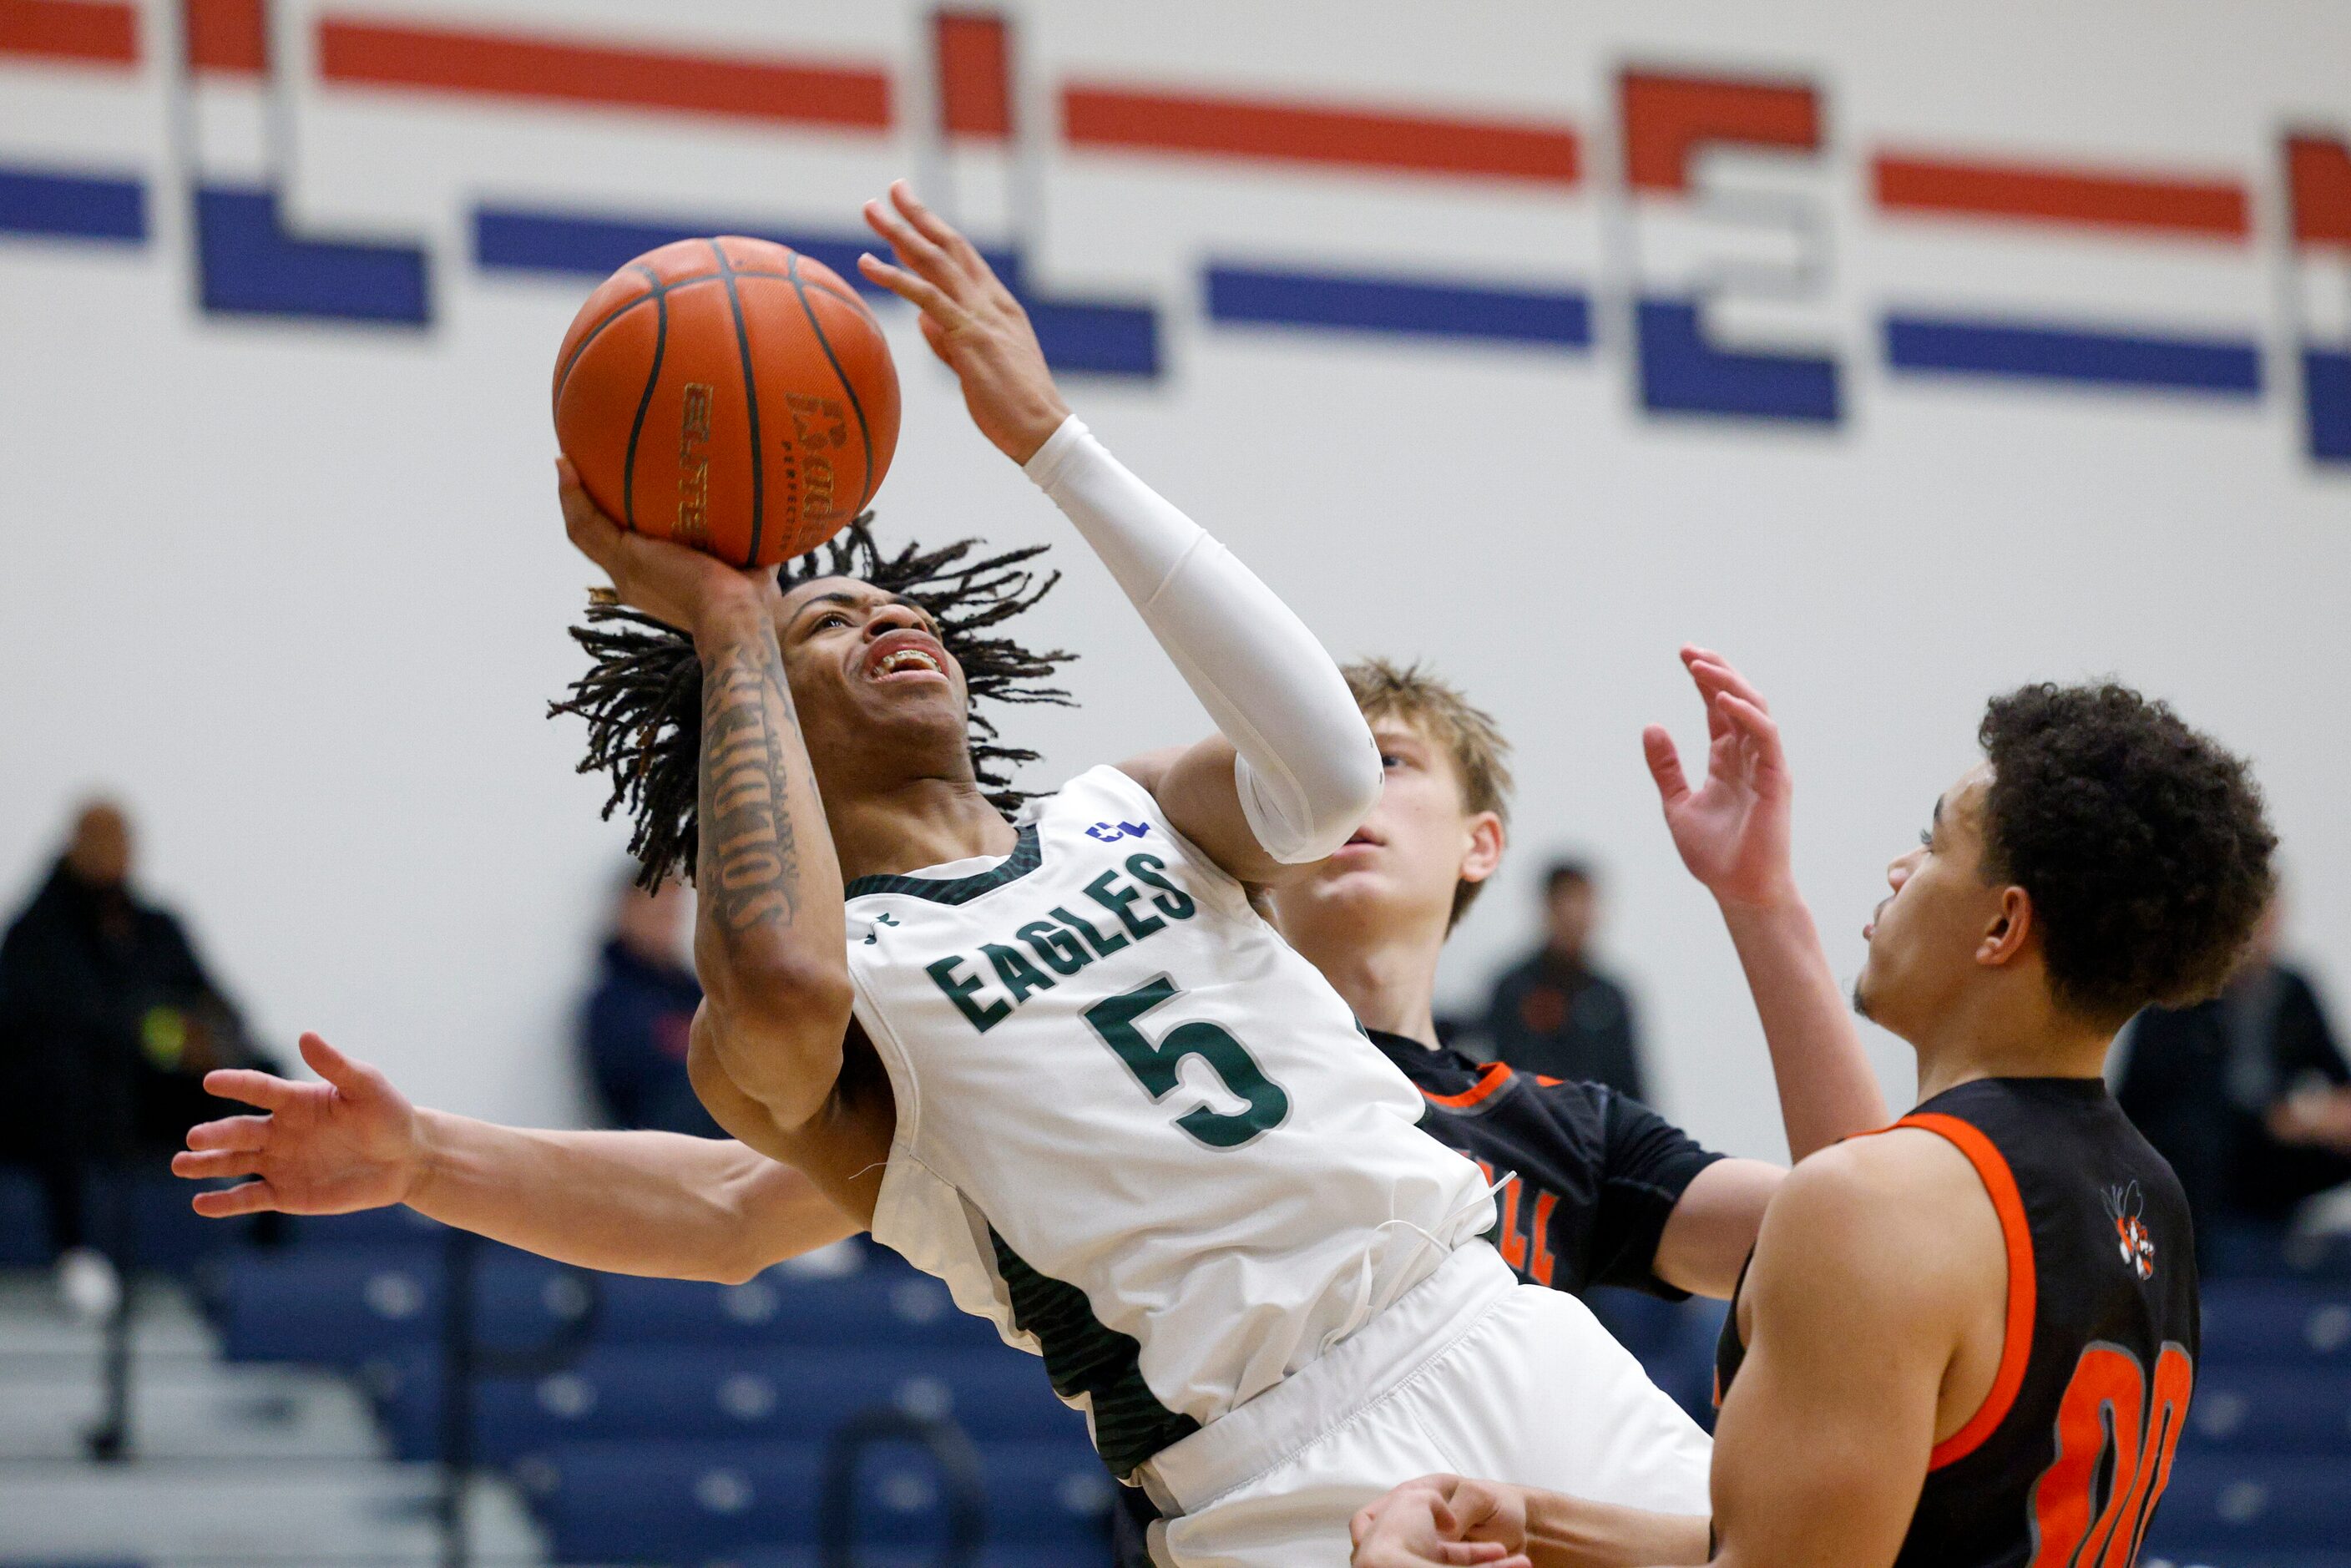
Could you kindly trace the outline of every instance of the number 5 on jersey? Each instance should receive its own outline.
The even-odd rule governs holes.
[[[1175,1124],[1204,1145],[1219,1150],[1238,1147],[1284,1121],[1290,1106],[1286,1092],[1265,1074],[1255,1059],[1236,1037],[1213,1021],[1195,1020],[1178,1024],[1155,1043],[1137,1026],[1143,1016],[1182,993],[1170,978],[1163,975],[1131,991],[1095,1003],[1084,1010],[1085,1020],[1156,1103],[1179,1086],[1178,1064],[1188,1055],[1202,1058],[1233,1095],[1248,1103],[1247,1111],[1221,1113],[1202,1103],[1175,1118]]]

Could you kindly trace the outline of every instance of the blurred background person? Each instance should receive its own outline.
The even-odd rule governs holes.
[[[701,1104],[689,1082],[686,1063],[691,1021],[703,995],[691,961],[692,895],[681,883],[667,881],[651,894],[635,886],[632,869],[617,884],[595,979],[580,1016],[580,1048],[604,1124],[614,1128],[655,1130],[713,1137],[725,1136]]]
[[[2307,1197],[2351,1180],[2351,1075],[2318,994],[2307,977],[2278,957],[2285,900],[2274,900],[2256,933],[2244,966],[2221,997],[2182,1009],[2147,1009],[2126,1029],[2116,1096],[2126,1111],[2179,1174],[2195,1216],[2199,1252],[2215,1262],[2215,1242],[2228,1233],[2282,1227]]]
[[[1629,994],[1622,984],[1594,967],[1590,954],[1599,918],[1598,890],[1593,868],[1580,860],[1560,860],[1550,867],[1543,884],[1544,942],[1531,955],[1497,977],[1483,1023],[1483,1039],[1472,1048],[1519,1071],[1561,1079],[1598,1082],[1636,1100],[1647,1100],[1637,1028]]]
[[[5,1145],[33,1168],[44,1190],[60,1294],[77,1313],[102,1317],[120,1297],[118,1262],[124,1258],[127,1206],[101,1218],[92,1213],[93,1174],[126,1177],[150,1166],[160,1176],[190,1125],[220,1113],[220,1103],[203,1092],[202,1075],[215,1067],[275,1065],[248,1040],[240,1015],[208,973],[174,914],[143,897],[135,882],[137,840],[126,811],[114,801],[96,798],[78,809],[59,859],[0,940],[0,1066],[12,1088],[5,1100],[12,1134]]]

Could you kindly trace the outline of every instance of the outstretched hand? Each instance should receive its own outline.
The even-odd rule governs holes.
[[[333,1215],[404,1202],[422,1176],[426,1157],[415,1110],[379,1070],[344,1056],[313,1032],[298,1042],[302,1057],[324,1082],[303,1084],[255,1070],[229,1069],[207,1073],[204,1087],[212,1094],[261,1107],[266,1114],[230,1116],[190,1128],[186,1150],[173,1155],[172,1169],[185,1179],[255,1176],[233,1187],[200,1192],[192,1200],[195,1212],[212,1218],[270,1210],[301,1215]]]
[[[1524,1551],[1525,1523],[1523,1506],[1512,1511],[1510,1490],[1448,1475],[1431,1475],[1403,1484],[1359,1511],[1351,1521],[1352,1568],[1458,1568],[1461,1565],[1485,1565],[1489,1568],[1531,1568]],[[1486,1539],[1465,1539],[1474,1533]]]
[[[891,184],[888,203],[869,201],[862,211],[869,225],[890,245],[899,263],[893,266],[867,252],[858,263],[862,276],[920,309],[920,329],[931,350],[958,376],[971,417],[984,435],[1016,462],[1025,464],[1071,413],[1054,383],[1027,312],[969,240],[923,204],[903,179]]]
[[[1685,645],[1680,654],[1706,706],[1709,737],[1707,777],[1696,791],[1687,785],[1671,735],[1660,725],[1644,730],[1644,748],[1675,845],[1688,871],[1721,901],[1768,905],[1794,895],[1791,844],[1791,782],[1777,727],[1761,695],[1718,653]]]

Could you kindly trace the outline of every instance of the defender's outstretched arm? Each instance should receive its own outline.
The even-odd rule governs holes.
[[[835,1207],[805,1174],[736,1142],[657,1133],[520,1130],[413,1105],[377,1068],[345,1057],[315,1034],[301,1040],[301,1054],[323,1082],[305,1084],[252,1070],[217,1070],[204,1080],[209,1092],[257,1106],[266,1113],[225,1118],[194,1126],[172,1168],[187,1179],[249,1177],[234,1187],[197,1193],[193,1207],[210,1218],[269,1210],[299,1215],[333,1215],[402,1203],[433,1218],[566,1263],[625,1274],[738,1282],[773,1263],[825,1246],[862,1228]]]
[[[1777,726],[1762,695],[1719,653],[1689,645],[1680,654],[1706,706],[1709,737],[1707,776],[1700,789],[1688,787],[1669,733],[1655,725],[1643,733],[1645,751],[1676,846],[1689,872],[1714,894],[1748,978],[1771,1060],[1792,1162],[1853,1134],[1884,1126],[1891,1120],[1879,1082],[1867,1060],[1844,993],[1834,979],[1815,926],[1793,879],[1791,845],[1791,779]]]
[[[852,1009],[840,871],[787,683],[772,621],[777,591],[774,569],[737,570],[693,549],[622,530],[597,509],[567,461],[559,464],[566,526],[575,545],[609,572],[622,601],[691,632],[702,661],[704,702],[699,781],[695,967],[705,994],[696,1030],[734,1084],[760,1105],[786,1136],[809,1124],[832,1100]]]
[[[1112,572],[1221,732],[1164,766],[1129,768],[1157,797],[1178,828],[1231,873],[1249,883],[1278,882],[1337,850],[1377,800],[1383,773],[1369,730],[1335,664],[1296,615],[1217,542],[1113,459],[1061,400],[1024,310],[967,240],[925,207],[901,182],[865,211],[869,222],[891,245],[901,265],[862,257],[861,271],[920,308],[925,341],[957,374],[976,424],[1055,500]]]

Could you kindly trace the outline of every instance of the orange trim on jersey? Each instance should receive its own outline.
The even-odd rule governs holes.
[[[1423,1089],[1424,1096],[1433,1103],[1457,1109],[1466,1108],[1481,1103],[1502,1086],[1511,1075],[1512,1070],[1505,1063],[1497,1062],[1489,1065],[1478,1082],[1468,1089],[1454,1094],[1437,1094]]]
[[[1924,1129],[1945,1138],[1969,1159],[1991,1200],[2001,1224],[2006,1253],[2008,1278],[2003,1347],[1994,1381],[1979,1409],[1959,1429],[1930,1450],[1930,1470],[1947,1467],[1979,1448],[2006,1417],[2013,1405],[2030,1361],[2037,1303],[2037,1285],[2033,1250],[2025,1209],[2011,1170],[1995,1145],[1976,1126],[1946,1113],[1929,1113],[1905,1116],[1894,1125]]]

